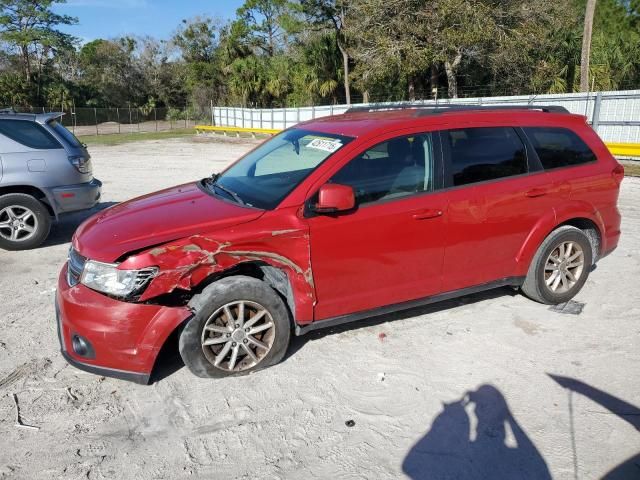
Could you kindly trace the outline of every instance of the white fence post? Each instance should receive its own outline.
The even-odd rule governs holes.
[[[599,126],[600,120],[600,112],[602,100],[602,92],[597,92],[596,98],[592,114],[592,128],[597,132]]]

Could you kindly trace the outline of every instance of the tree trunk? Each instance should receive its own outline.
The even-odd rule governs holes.
[[[368,103],[370,102],[369,95],[369,91],[367,90],[366,89],[363,93],[363,103],[367,104]]]
[[[341,42],[338,42],[338,46],[343,58],[344,87],[345,91],[346,98],[346,102],[349,106],[351,103],[350,87],[349,74],[349,57],[348,53],[344,47],[342,46]]]
[[[415,86],[414,79],[411,77],[408,82],[408,91],[409,101],[414,103],[416,99],[415,94]]]
[[[584,23],[584,28],[581,57],[580,80],[580,91],[585,92],[589,91],[589,70],[590,54],[593,22],[596,5],[596,0],[587,0]]]
[[[431,65],[430,78],[430,83],[432,91],[432,96],[433,94],[433,89],[439,87],[439,73],[437,63],[436,65],[435,63]]]
[[[21,47],[21,51],[23,63],[25,78],[27,83],[30,84],[31,80],[31,70],[28,46],[24,45],[22,46]]]
[[[456,56],[452,62],[448,61],[450,60],[445,61],[445,69],[447,77],[448,83],[448,94],[449,98],[458,98],[458,93],[456,73],[462,59],[462,53],[458,52]]]
[[[568,65],[566,77],[566,83],[567,87],[566,89],[566,93],[572,93],[574,92],[576,72],[576,65],[574,62],[570,61]]]

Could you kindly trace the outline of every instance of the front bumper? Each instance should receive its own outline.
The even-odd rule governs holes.
[[[81,210],[90,209],[98,203],[101,197],[102,182],[94,178],[89,182],[80,184],[55,187],[49,189],[48,196],[54,210],[57,214],[72,212]]]
[[[96,292],[80,284],[72,287],[68,285],[66,278],[67,267],[66,263],[59,275],[56,297],[56,312],[60,345],[62,354],[69,363],[78,368],[96,374],[147,384],[158,354],[169,335],[181,324],[191,316],[190,310],[185,307],[169,307],[154,305],[130,303],[116,300]],[[80,339],[90,345],[89,353],[80,354],[77,344],[74,340]]]

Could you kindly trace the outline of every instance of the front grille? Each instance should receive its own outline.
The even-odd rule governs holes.
[[[67,281],[70,286],[74,286],[78,284],[84,268],[86,262],[86,258],[79,254],[74,248],[70,248],[69,253],[67,271]]]

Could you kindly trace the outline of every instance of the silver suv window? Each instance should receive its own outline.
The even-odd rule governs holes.
[[[30,148],[43,150],[54,149],[58,149],[62,148],[59,142],[42,126],[37,123],[31,121],[4,119],[0,119],[0,133],[12,140]]]
[[[62,125],[59,121],[55,120],[50,120],[47,124],[61,137],[71,146],[77,148],[82,147],[82,143],[75,136],[75,135]]]

